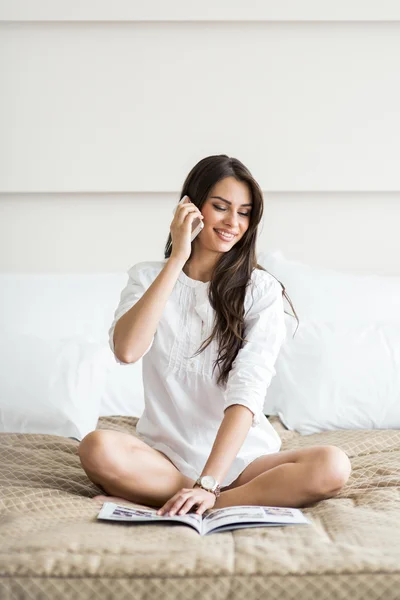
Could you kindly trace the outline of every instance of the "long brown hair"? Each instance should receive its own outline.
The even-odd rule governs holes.
[[[191,170],[185,180],[180,197],[188,195],[192,203],[201,209],[215,184],[226,177],[231,177],[248,184],[253,202],[249,226],[243,237],[227,253],[222,253],[213,270],[208,293],[210,303],[215,311],[214,327],[212,333],[202,344],[194,356],[202,352],[216,336],[219,350],[213,370],[219,365],[221,370],[216,384],[225,386],[234,360],[243,344],[246,340],[242,338],[244,327],[244,306],[246,289],[251,280],[251,274],[255,268],[269,272],[256,262],[256,250],[257,228],[263,215],[263,195],[259,185],[244,164],[237,159],[223,154],[209,156],[199,161]],[[172,251],[172,237],[170,232],[164,251],[165,258],[169,258]],[[282,295],[287,299],[298,322],[299,320],[283,284],[278,280],[282,288]]]

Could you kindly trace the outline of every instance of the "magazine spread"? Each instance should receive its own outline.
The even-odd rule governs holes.
[[[294,524],[311,524],[311,521],[304,516],[300,509],[284,507],[242,505],[217,509],[207,509],[202,516],[192,512],[181,515],[156,515],[157,509],[153,509],[130,507],[110,502],[105,502],[96,518],[101,519],[139,523],[144,522],[167,522],[176,521],[194,528],[201,535],[223,531],[243,528],[269,526],[280,526]]]

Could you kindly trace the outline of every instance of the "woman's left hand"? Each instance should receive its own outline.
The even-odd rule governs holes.
[[[187,513],[195,505],[199,505],[196,511],[196,514],[203,514],[204,511],[214,506],[216,501],[216,497],[214,493],[205,490],[199,487],[192,488],[182,488],[157,511],[157,515],[161,515],[168,512],[170,516],[177,514],[181,515]]]

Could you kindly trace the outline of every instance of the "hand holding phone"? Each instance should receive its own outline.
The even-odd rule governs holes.
[[[191,241],[191,243],[204,227],[203,221],[199,217],[195,217],[192,222]],[[185,195],[179,202],[177,206],[173,209],[173,213],[174,215],[177,209],[177,207],[180,203],[190,202],[187,195]]]
[[[174,218],[171,224],[172,250],[173,254],[186,262],[190,256],[192,250],[191,243],[204,227],[203,222],[203,216],[198,208],[191,202],[188,196],[184,196],[173,210]],[[178,214],[175,214],[181,204],[186,205],[179,209]]]

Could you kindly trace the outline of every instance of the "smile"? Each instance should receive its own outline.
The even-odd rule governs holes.
[[[230,241],[234,239],[235,235],[230,234],[226,234],[214,229],[214,230],[219,237],[224,241]]]

